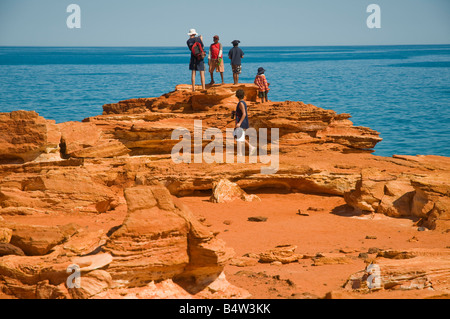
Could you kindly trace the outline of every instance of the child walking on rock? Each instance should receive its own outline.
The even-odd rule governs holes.
[[[249,149],[249,153],[251,156],[255,155],[256,150],[256,146],[251,145],[246,139],[246,131],[249,127],[249,122],[248,118],[247,105],[244,100],[245,94],[244,90],[240,89],[236,91],[236,96],[239,100],[239,101],[236,107],[235,114],[236,118],[234,135],[235,135],[237,140],[237,144],[238,156],[244,155],[243,149],[244,143],[248,145]]]

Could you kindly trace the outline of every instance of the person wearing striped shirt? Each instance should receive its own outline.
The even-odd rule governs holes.
[[[256,76],[254,82],[258,87],[258,91],[259,91],[258,95],[261,99],[261,103],[268,102],[268,93],[270,89],[269,88],[270,83],[268,83],[265,74],[264,75],[265,69],[261,67],[260,67]]]

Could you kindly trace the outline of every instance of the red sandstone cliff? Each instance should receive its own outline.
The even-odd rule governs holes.
[[[340,114],[308,104],[288,101],[256,104],[256,86],[247,84],[237,86],[227,85],[209,87],[206,91],[191,93],[188,85],[178,85],[174,91],[157,98],[134,99],[105,105],[103,115],[88,118],[81,122],[54,123],[33,112],[17,111],[0,115],[0,292],[20,298],[114,298],[118,297],[165,298],[193,296],[199,298],[248,298],[247,292],[228,283],[222,270],[233,255],[232,249],[199,222],[185,205],[174,197],[212,191],[219,179],[228,179],[249,192],[265,189],[274,191],[339,196],[358,214],[367,213],[416,219],[417,225],[443,232],[450,228],[449,198],[450,162],[448,158],[437,156],[395,156],[391,158],[375,156],[370,151],[381,139],[376,131],[352,125],[349,114]],[[174,128],[183,127],[194,133],[194,120],[202,120],[203,128],[222,127],[230,120],[230,112],[236,105],[235,91],[240,88],[245,89],[252,128],[279,128],[279,168],[275,174],[261,174],[262,162],[228,163],[173,163],[170,154],[173,147],[179,141],[170,139]],[[66,268],[77,260],[85,265],[81,268],[86,285],[80,289],[68,289]]]

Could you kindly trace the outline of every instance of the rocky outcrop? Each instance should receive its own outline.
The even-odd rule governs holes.
[[[294,252],[298,247],[294,245],[280,245],[272,249],[264,252],[259,255],[259,262],[266,263],[279,262],[285,264],[297,261],[304,256]]]
[[[0,243],[9,243],[11,239],[12,235],[12,229],[4,227],[0,227]]]
[[[162,280],[170,278],[181,273],[189,262],[187,237],[189,230],[189,226],[174,206],[169,193],[162,188],[155,186],[142,186],[125,190],[125,196],[128,206],[128,215],[123,223],[110,237],[104,248],[108,252],[112,254],[114,260],[110,267],[110,271],[115,279],[127,281],[127,285],[134,286],[139,286],[154,280]],[[129,272],[130,268],[134,271]]]
[[[400,254],[379,254],[380,257],[373,261],[373,265],[368,265],[367,271],[361,271],[351,275],[344,285],[344,289],[361,293],[366,293],[371,290],[383,289],[386,290],[417,290],[426,289],[438,291],[442,293],[449,293],[450,287],[447,280],[450,275],[450,270],[448,266],[450,259],[449,251],[430,250],[426,249],[420,250],[405,251]],[[370,271],[376,267],[377,273]],[[378,277],[375,282],[374,277]]]
[[[18,111],[0,114],[0,246],[0,292],[19,298],[244,298],[249,293],[228,283],[223,270],[233,254],[231,249],[194,218],[189,209],[173,196],[185,196],[199,193],[211,195],[211,201],[230,203],[234,198],[247,201],[260,199],[254,193],[265,188],[275,193],[298,192],[320,195],[343,196],[356,213],[365,212],[418,219],[416,225],[445,232],[449,227],[449,194],[450,164],[448,158],[436,156],[395,156],[391,158],[374,156],[371,149],[381,140],[377,132],[369,128],[354,126],[348,114],[341,114],[301,102],[282,101],[256,104],[256,88],[253,84],[227,85],[208,86],[206,90],[190,91],[190,85],[178,85],[174,91],[158,97],[133,99],[105,105],[103,114],[82,121],[57,124],[41,117],[35,112]],[[237,104],[236,89],[245,90],[251,126],[256,129],[279,128],[279,168],[274,174],[263,174],[261,170],[269,164],[262,162],[260,150],[255,164],[246,155],[244,162],[218,163],[196,162],[175,164],[171,157],[172,147],[180,141],[172,138],[172,132],[181,126],[194,137],[194,120],[202,120],[202,136],[208,128],[233,128],[230,112]],[[302,257],[294,252],[295,246],[282,246],[262,253],[252,260],[234,259],[236,266],[258,262],[292,263]],[[78,264],[84,284],[79,288],[67,287],[68,266]],[[321,256],[312,259],[315,265],[348,262],[340,256]],[[264,145],[270,153],[275,143],[268,134],[268,143]],[[208,138],[201,141],[202,150],[213,140]]]
[[[269,187],[279,187],[293,190],[342,195],[346,191],[352,189],[357,178],[358,170],[344,172],[333,167],[311,167],[309,160],[306,165],[298,164],[298,154],[304,146],[320,149],[322,144],[330,146],[325,148],[341,153],[351,149],[363,151],[374,146],[381,140],[376,132],[367,128],[355,127],[348,119],[351,115],[338,113],[300,102],[281,102],[256,104],[256,87],[252,84],[241,84],[237,86],[227,85],[208,86],[207,90],[191,93],[189,85],[178,85],[174,91],[157,98],[145,98],[129,100],[104,106],[104,115],[87,118],[82,122],[67,122],[52,126],[34,113],[22,112],[10,117],[9,121],[20,120],[19,114],[44,122],[45,127],[52,127],[58,158],[52,159],[50,166],[57,165],[55,160],[67,159],[72,160],[79,158],[86,159],[79,164],[85,168],[93,163],[100,179],[110,186],[125,176],[132,184],[137,175],[147,174],[165,184],[173,194],[184,195],[199,190],[212,190],[214,180],[218,180],[216,165],[207,167],[212,169],[211,174],[204,174],[204,170],[197,165],[186,168],[179,164],[181,170],[189,170],[188,174],[180,174],[180,170],[173,169],[172,162],[168,157],[178,140],[172,140],[172,133],[176,128],[184,127],[192,134],[194,130],[194,120],[202,120],[202,134],[210,127],[224,128],[230,120],[230,111],[234,109],[237,102],[235,95],[236,89],[243,89],[246,93],[252,125],[255,129],[266,128],[278,128],[280,133],[280,150],[289,160],[282,162],[277,176],[266,176],[260,173],[262,164],[242,165],[238,171],[235,165],[220,165],[220,177],[226,178],[245,189]],[[16,202],[18,196],[26,196],[29,188],[21,185],[10,194],[8,187],[19,185],[19,181],[11,182],[4,186],[5,201],[1,203],[3,208],[29,207]],[[105,211],[115,207],[107,190],[94,190],[95,194],[108,194],[96,211]],[[147,171],[148,161],[137,156],[158,156],[159,161]],[[135,166],[139,162],[139,172],[122,169],[126,166]],[[112,158],[107,167],[99,164],[100,157],[104,164],[106,158]],[[19,212],[8,211],[8,214],[29,213],[27,208]],[[20,183],[28,178],[21,169]],[[12,130],[9,134],[11,140],[18,135]],[[13,158],[15,153],[10,150],[4,153]],[[211,141],[206,138],[202,143],[203,148]],[[42,155],[42,148],[36,148],[35,153]],[[67,184],[78,183],[67,177]],[[97,181],[87,181],[97,188]],[[25,157],[20,161],[31,161],[31,157]],[[34,140],[31,132],[27,139]],[[80,174],[80,179],[84,174],[83,169]],[[7,176],[9,180],[15,177]]]
[[[0,243],[0,257],[2,256],[9,255],[13,255],[24,256],[25,254],[21,249],[9,243],[1,242]]]
[[[10,113],[0,113],[0,164],[19,163],[49,159],[59,159],[59,146],[61,134],[56,125],[55,121],[47,120],[40,116],[35,111],[14,111]]]
[[[217,238],[196,220],[183,204],[173,199],[168,190],[159,184],[139,186],[126,189],[125,196],[127,201],[128,213],[122,224],[109,231],[106,241],[100,232],[85,232],[74,225],[54,226],[37,226],[13,225],[12,244],[1,243],[0,249],[0,291],[18,298],[73,298],[77,299],[100,298],[123,298],[129,296],[177,296],[201,298],[245,298],[249,296],[247,292],[228,283],[223,273],[224,264],[233,256],[233,250],[225,247],[225,243]],[[78,270],[80,280],[78,284],[69,275]],[[88,252],[82,247],[92,247],[97,242],[97,247],[81,257],[79,253]],[[154,283],[162,281],[171,284],[172,291],[163,291],[169,287]],[[28,256],[19,253],[20,249],[14,250],[15,245],[22,247]],[[80,237],[86,239],[83,246],[80,242]]]
[[[234,93],[239,89],[244,90],[247,101],[255,102],[257,97],[257,87],[252,84],[246,84],[234,85],[228,84],[217,86],[208,86],[207,90],[202,90],[192,93],[192,85],[181,84],[176,86],[175,90],[169,93],[163,95],[157,98],[140,98],[121,101],[117,103],[104,105],[103,110],[103,115],[112,114],[134,114],[145,113],[149,111],[158,112],[174,112],[179,113],[202,112],[235,106],[237,100]]]
[[[37,172],[27,171],[8,172],[1,182],[0,195],[0,215],[7,214],[36,214],[48,212],[104,212],[113,208],[118,205],[117,197],[111,189],[100,182],[94,181],[88,171],[78,166],[65,166],[59,170],[55,169],[44,169]]]
[[[187,208],[180,203],[174,203],[168,190],[159,184],[150,186],[142,186],[126,189],[125,194],[128,206],[128,214],[122,225],[112,234],[104,247],[105,251],[111,253],[114,259],[109,268],[114,280],[121,280],[131,287],[146,285],[151,281],[158,281],[176,277],[180,280],[185,277],[198,277],[195,281],[215,279],[220,273],[226,261],[232,257],[233,253],[231,249],[226,249],[223,242],[214,238],[212,234],[193,218]]]
[[[90,298],[112,287],[111,277],[108,272],[100,268],[107,266],[107,263],[97,263],[96,267],[90,267],[80,262],[80,266],[77,265],[76,269],[80,272],[80,287],[75,286],[68,286],[68,282],[72,282],[70,276],[75,268],[71,268],[77,259],[72,260],[63,254],[61,250],[58,249],[48,255],[44,256],[5,256],[0,259],[0,291],[17,298],[24,299],[82,299]],[[84,257],[84,259],[93,259],[93,257]]]
[[[411,215],[411,202],[414,195],[414,189],[411,185],[410,180],[411,176],[399,176],[383,172],[378,169],[369,168],[361,170],[361,178],[356,184],[354,190],[345,193],[345,197],[347,204],[361,211],[365,211],[375,213],[381,213],[389,216],[396,217],[407,216]]]
[[[26,255],[30,256],[43,255],[47,254],[52,248],[66,241],[68,238],[76,233],[79,226],[72,224],[66,224],[68,225],[56,226],[21,225],[11,225],[12,231],[11,243],[24,251]]]
[[[450,186],[448,182],[450,177],[448,174],[435,177],[428,176],[424,177],[417,177],[411,180],[411,184],[414,188],[415,192],[411,205],[411,214],[420,218],[421,222],[420,224],[431,229],[445,230],[450,229]]]
[[[56,125],[42,119],[34,113],[21,112],[3,117],[18,127],[22,117],[30,118],[27,123],[42,122],[41,128],[52,127],[53,136],[60,136],[58,154],[67,159],[39,164],[32,162],[25,163],[23,169],[16,166],[5,166],[0,169],[0,175],[3,179],[0,186],[0,215],[32,214],[58,210],[75,211],[106,212],[115,208],[121,195],[117,196],[112,190],[120,192],[124,188],[146,180],[157,180],[164,184],[173,195],[182,196],[192,194],[197,191],[211,191],[216,181],[224,177],[247,192],[263,188],[274,188],[286,191],[339,195],[345,195],[349,205],[359,210],[382,213],[391,216],[411,216],[412,205],[417,212],[422,199],[417,197],[414,205],[410,204],[416,191],[410,181],[415,177],[440,174],[448,171],[448,166],[441,167],[429,160],[418,157],[397,156],[391,159],[371,156],[366,150],[374,147],[381,139],[376,132],[368,128],[352,126],[349,114],[340,114],[308,104],[288,101],[256,104],[256,87],[252,84],[208,86],[206,91],[191,93],[189,85],[178,85],[174,91],[157,98],[145,98],[129,100],[104,106],[104,115],[87,118],[82,122],[69,122]],[[280,164],[276,174],[261,174],[263,163],[205,164],[173,164],[169,154],[178,140],[172,140],[171,135],[174,129],[184,127],[192,134],[194,130],[194,120],[202,120],[202,134],[209,127],[224,127],[230,120],[230,112],[235,106],[237,99],[234,95],[237,89],[244,89],[247,95],[251,124],[255,129],[266,128],[279,128]],[[367,166],[383,171],[382,176],[371,181],[370,170],[365,170]],[[18,133],[13,130],[8,135],[11,141]],[[18,153],[11,150],[8,156],[13,157]],[[202,148],[211,141],[203,139]],[[35,154],[42,152],[42,148],[36,148]],[[32,134],[26,138],[32,141]],[[440,211],[440,204],[434,209]]]
[[[69,122],[59,124],[61,132],[61,144],[62,152],[64,157],[85,158],[104,158],[120,156],[128,154],[130,151],[127,147],[117,140],[103,138],[101,130],[95,125],[91,123]]]
[[[104,114],[84,120],[101,128],[104,134],[110,138],[118,140],[131,150],[131,155],[142,155],[169,154],[175,143],[171,138],[172,131],[179,127],[187,128],[193,135],[194,127],[193,120],[202,120],[203,126],[202,135],[207,128],[223,128],[231,120],[230,116],[238,101],[234,94],[237,89],[243,89],[246,93],[246,99],[249,103],[249,111],[251,115],[251,126],[257,130],[261,128],[279,128],[280,143],[332,143],[342,145],[354,149],[372,149],[381,139],[376,131],[363,127],[354,127],[349,114],[338,114],[331,110],[325,110],[312,105],[299,102],[280,102],[260,104],[256,105],[256,86],[247,84],[237,86],[227,85],[213,86],[204,91],[192,93],[189,85],[178,85],[176,90],[154,99],[137,99],[122,101],[116,104],[109,104],[104,106]]]
[[[411,217],[419,220],[417,224],[432,229],[447,230],[450,225],[449,209],[450,205],[450,189],[447,182],[450,178],[450,160],[444,157],[437,158],[432,156],[428,157],[423,156],[413,160],[429,171],[425,174],[404,174],[394,174],[378,168],[362,169],[361,176],[354,189],[345,193],[344,197],[347,203],[358,211],[364,212],[378,213],[394,217]],[[411,157],[396,157],[411,161]]]
[[[238,199],[249,202],[252,201],[260,201],[260,198],[254,194],[250,195],[244,191],[235,183],[233,183],[226,179],[222,179],[213,183],[212,190],[212,194],[210,200],[215,203],[224,203],[231,202]]]

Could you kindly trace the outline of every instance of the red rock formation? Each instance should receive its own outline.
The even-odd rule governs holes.
[[[372,285],[367,272],[361,271],[351,276],[343,287],[347,290],[368,293],[371,289],[375,291],[380,289],[391,290],[419,290],[421,289],[438,290],[442,288],[446,289],[446,281],[450,274],[448,266],[450,260],[450,256],[447,251],[429,250],[414,250],[403,252],[404,257],[407,252],[407,257],[402,258],[398,258],[398,253],[385,254],[379,253],[380,257],[373,261],[379,271],[378,287]]]
[[[42,169],[38,166],[36,170],[25,168],[25,172],[21,171],[14,172],[14,170],[5,172],[0,191],[0,214],[30,214],[50,212],[59,212],[63,211],[70,212],[104,212],[117,206],[117,197],[111,189],[102,183],[94,181],[88,171],[78,166],[66,166],[59,169]]]
[[[11,163],[22,163],[34,160],[39,160],[39,156],[46,157],[47,154],[56,153],[59,155],[59,144],[61,135],[54,121],[46,120],[33,111],[14,111],[10,113],[0,113],[0,163],[4,164]]]
[[[395,217],[404,217],[421,218],[418,224],[433,229],[438,228],[445,231],[450,225],[450,217],[449,213],[450,205],[449,198],[450,190],[447,182],[450,178],[450,159],[443,157],[430,156],[410,157],[395,156],[398,159],[403,159],[407,161],[412,161],[417,168],[421,167],[424,172],[422,176],[410,173],[394,173],[374,168],[361,170],[361,179],[355,184],[355,189],[345,193],[345,197],[347,204],[362,212],[379,213]]]
[[[195,220],[187,208],[181,203],[173,200],[168,190],[161,185],[139,186],[126,189],[125,193],[128,209],[128,213],[122,225],[112,234],[104,247],[105,251],[111,253],[114,258],[108,270],[114,280],[118,280],[130,287],[142,286],[146,285],[151,281],[159,281],[174,278],[182,283],[187,278],[194,281],[198,284],[203,281],[206,286],[217,278],[220,274],[226,261],[233,257],[233,250],[225,248],[223,242],[214,238],[213,234]]]
[[[19,111],[0,114],[0,256],[0,292],[20,298],[117,298],[127,297],[148,298],[197,298],[248,297],[247,293],[227,282],[223,270],[232,254],[230,249],[195,218],[188,208],[172,195],[183,196],[205,191],[211,193],[221,179],[228,179],[239,198],[244,194],[265,188],[275,192],[295,192],[341,196],[358,213],[368,213],[417,219],[417,225],[443,232],[449,227],[449,193],[450,163],[448,158],[436,156],[395,156],[391,158],[373,156],[370,150],[381,140],[377,131],[352,125],[349,114],[340,114],[308,104],[288,101],[256,104],[256,87],[252,84],[209,86],[205,91],[191,92],[189,85],[178,85],[175,90],[160,97],[135,99],[105,105],[103,115],[88,118],[81,122],[54,123],[39,116],[34,112]],[[170,138],[174,129],[184,127],[192,134],[194,130],[194,120],[202,120],[202,134],[209,127],[232,127],[230,113],[238,102],[234,94],[237,89],[245,89],[252,128],[279,128],[279,168],[275,174],[262,174],[261,168],[268,165],[262,162],[250,163],[247,156],[245,163],[173,163],[170,154],[177,141]],[[74,290],[67,287],[67,267],[75,262],[80,262],[85,285]],[[281,254],[291,262],[297,262],[300,257],[290,250]],[[317,264],[341,262],[340,258],[316,259]],[[280,252],[269,251],[265,260],[271,260]],[[235,262],[255,264],[238,258]],[[203,139],[202,147],[211,142]]]
[[[175,143],[171,139],[171,134],[174,129],[181,126],[193,132],[193,119],[203,120],[203,131],[210,127],[223,128],[230,120],[231,110],[234,110],[238,100],[235,96],[236,89],[243,89],[246,93],[246,99],[249,103],[249,110],[251,126],[258,130],[260,128],[280,128],[281,143],[289,143],[293,141],[297,144],[306,142],[325,143],[335,143],[358,149],[372,149],[381,139],[376,131],[363,127],[354,127],[352,122],[348,120],[350,114],[338,114],[331,110],[325,110],[312,105],[307,105],[301,102],[280,102],[260,104],[253,104],[256,100],[256,89],[254,85],[242,84],[238,86],[227,85],[213,86],[202,92],[193,93],[189,91],[190,86],[184,85],[177,86],[176,90],[155,99],[134,99],[104,106],[104,115],[89,118],[85,120],[100,127],[106,136],[117,139],[130,149],[134,155],[169,154]],[[112,115],[121,112],[118,116]]]
[[[224,203],[231,202],[238,199],[245,201],[260,201],[259,197],[253,194],[251,196],[244,191],[236,184],[229,181],[230,180],[222,179],[213,183],[212,194],[210,200],[216,203]]]

